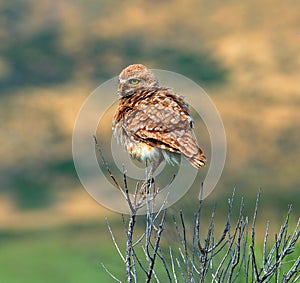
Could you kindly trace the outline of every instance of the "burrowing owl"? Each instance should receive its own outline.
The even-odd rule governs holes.
[[[199,168],[205,164],[206,159],[202,151],[198,145],[193,132],[193,121],[189,113],[188,105],[184,102],[183,97],[175,93],[172,89],[160,86],[152,71],[140,64],[135,64],[127,67],[120,73],[118,83],[119,105],[114,117],[113,126],[114,133],[127,152],[134,158],[141,161],[148,161],[152,166],[152,173],[164,159],[171,164],[178,163],[178,156],[183,155],[194,167]]]

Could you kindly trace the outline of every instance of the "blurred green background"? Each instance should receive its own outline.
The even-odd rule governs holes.
[[[271,229],[277,231],[289,204],[293,204],[295,221],[300,211],[299,175],[300,139],[300,34],[299,1],[202,1],[198,0],[182,1],[176,0],[152,1],[64,0],[60,1],[2,0],[0,4],[0,76],[1,154],[0,213],[0,282],[111,282],[101,267],[102,261],[116,274],[122,274],[122,264],[113,247],[104,219],[108,216],[115,231],[122,229],[121,218],[97,204],[83,189],[74,170],[71,152],[71,136],[76,115],[85,99],[99,84],[116,75],[128,64],[141,63],[151,68],[170,70],[187,76],[202,86],[211,97],[219,110],[225,126],[228,141],[227,162],[221,179],[214,192],[204,201],[208,209],[216,202],[220,212],[218,217],[223,218],[228,199],[234,187],[238,197],[244,196],[247,211],[251,212],[257,192],[262,187],[262,198],[258,225],[263,228],[267,220],[271,219]],[[196,206],[196,189],[192,189],[171,211],[175,212],[182,207],[189,215]]]

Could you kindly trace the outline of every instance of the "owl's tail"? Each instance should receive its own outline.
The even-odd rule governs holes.
[[[202,149],[201,151],[200,147],[198,153],[194,155],[191,157],[186,157],[189,162],[196,168],[201,168],[199,167],[205,166],[206,157],[203,154]]]
[[[205,165],[206,158],[203,153],[203,152],[199,146],[198,147],[197,141],[192,131],[191,130],[187,132],[181,137],[182,138],[176,140],[178,147],[180,151],[185,157],[195,168],[199,168]]]

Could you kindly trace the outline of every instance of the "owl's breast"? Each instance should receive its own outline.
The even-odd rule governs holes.
[[[121,144],[124,149],[124,150],[128,152],[132,158],[142,162],[149,161],[159,160],[161,158],[162,154],[161,149],[152,146],[142,141],[135,139],[134,136],[130,135],[124,130],[120,124],[121,123],[117,123],[114,127],[114,134],[117,139],[119,144]]]
[[[132,141],[130,140],[125,146],[127,151],[130,155],[133,158],[143,162],[148,161],[152,161],[159,158],[160,153],[158,148],[153,147],[143,142],[138,142]]]

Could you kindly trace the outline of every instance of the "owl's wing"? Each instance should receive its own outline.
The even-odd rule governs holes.
[[[127,128],[126,130],[134,139],[142,141],[151,146],[157,147],[171,152],[182,153],[196,168],[203,166],[206,160],[201,149],[198,145],[193,132],[193,121],[189,113],[187,104],[184,102],[182,97],[174,93],[169,89],[158,90],[149,96],[135,104],[135,108],[126,115],[124,126]]]

